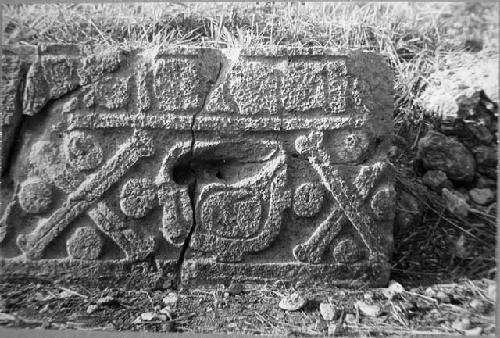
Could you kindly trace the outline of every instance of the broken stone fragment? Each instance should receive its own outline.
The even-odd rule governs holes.
[[[440,133],[431,130],[419,141],[417,157],[422,160],[424,168],[428,170],[440,170],[446,173],[451,180],[460,181],[470,181],[474,178],[475,172],[475,161],[473,156],[467,148],[459,142]]]
[[[376,317],[380,315],[381,311],[381,307],[375,304],[371,305],[361,301],[356,301],[355,305],[363,315],[370,317]]]
[[[469,195],[472,201],[475,203],[483,206],[488,205],[495,200],[495,195],[493,191],[491,189],[487,188],[476,188],[469,190]]]
[[[466,201],[466,199],[459,193],[455,191],[449,190],[446,188],[442,188],[442,196],[445,202],[446,207],[448,211],[459,216],[463,217],[467,217],[468,213],[469,213],[470,207]]]
[[[471,327],[471,322],[469,318],[465,317],[463,318],[457,318],[452,324],[452,328],[459,331],[465,331],[470,329]]]
[[[332,321],[334,318],[335,320],[336,313],[336,309],[334,304],[330,303],[320,303],[320,308],[319,306],[320,313],[322,317],[325,321]]]
[[[279,305],[280,309],[290,311],[295,311],[299,310],[303,308],[307,302],[307,299],[304,297],[298,292],[295,292],[290,295],[285,296],[280,300]]]
[[[443,188],[453,189],[453,184],[449,181],[447,175],[443,171],[439,170],[430,170],[426,172],[422,178],[422,182],[431,189],[434,190],[439,191]]]

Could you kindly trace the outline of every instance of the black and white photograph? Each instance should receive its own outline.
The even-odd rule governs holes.
[[[161,2],[26,3],[9,1],[1,5],[0,278],[0,338],[87,337],[309,337],[496,336],[499,61],[500,4],[494,1],[456,2]]]

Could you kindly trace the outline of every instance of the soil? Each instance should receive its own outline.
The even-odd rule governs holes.
[[[346,336],[397,336],[409,334],[453,334],[474,333],[465,329],[474,329],[481,334],[493,335],[495,330],[494,308],[495,282],[487,279],[473,281],[464,279],[456,283],[434,285],[409,289],[393,295],[391,299],[387,295],[387,289],[319,289],[291,288],[281,284],[269,285],[235,284],[228,287],[220,286],[205,289],[155,290],[93,289],[65,285],[60,281],[13,281],[0,284],[0,325],[6,327],[22,327],[54,329],[101,330],[172,332],[266,334],[309,336],[339,335]],[[279,300],[296,292],[307,299],[305,306],[297,311],[286,311],[279,308]],[[321,302],[334,303],[335,315],[332,321],[323,320],[319,310]],[[380,312],[372,317],[364,315],[356,305],[358,301],[379,306]]]

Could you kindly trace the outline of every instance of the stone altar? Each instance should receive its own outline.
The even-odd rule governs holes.
[[[385,157],[392,135],[393,73],[382,56],[367,52],[308,48],[275,47],[235,49],[160,46],[149,49],[123,49],[107,46],[43,45],[35,46],[4,46],[2,60],[2,204],[0,210],[0,278],[57,278],[71,283],[112,284],[146,287],[169,281],[188,286],[236,281],[265,282],[280,280],[311,285],[382,286],[389,280],[395,198],[393,175]]]

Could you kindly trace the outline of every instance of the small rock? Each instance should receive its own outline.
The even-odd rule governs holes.
[[[87,313],[90,314],[94,313],[98,308],[98,305],[94,304],[90,304],[87,308]]]
[[[294,292],[294,293],[288,296],[283,297],[279,303],[279,307],[284,310],[293,311],[299,310],[303,308],[307,302],[307,301],[308,300],[301,296],[298,292]]]
[[[242,293],[244,288],[242,283],[235,282],[231,282],[228,288],[227,287],[227,292],[232,295],[237,295]]]
[[[110,304],[115,302],[115,298],[109,295],[108,296],[102,297],[97,300],[97,303],[100,304]]]
[[[351,313],[347,313],[344,318],[344,322],[349,324],[353,324],[357,323],[357,320],[355,315]]]
[[[481,335],[482,331],[482,327],[478,327],[480,326],[470,329],[464,331],[464,334],[467,336],[477,336]]]
[[[469,213],[470,207],[467,203],[465,199],[459,193],[455,191],[451,191],[446,188],[442,188],[442,196],[445,202],[447,208],[450,213],[463,217],[467,217],[468,213]]]
[[[441,290],[437,292],[435,297],[442,303],[450,303],[450,299],[448,295],[442,291]]]
[[[473,202],[480,205],[487,205],[494,201],[495,197],[494,193],[491,189],[487,188],[474,188],[469,191],[469,195]]]
[[[159,310],[159,312],[166,315],[171,318],[172,312],[172,308],[169,306],[165,306],[165,307]]]
[[[173,292],[170,292],[167,296],[163,298],[163,303],[166,305],[176,305],[178,300],[178,296],[177,293]]]
[[[151,312],[147,312],[145,313],[141,313],[140,318],[143,321],[151,321],[156,318],[156,314]]]
[[[111,331],[116,330],[115,325],[112,323],[107,323],[104,328],[105,331]]]
[[[399,283],[393,280],[391,280],[387,288],[383,289],[382,294],[383,292],[384,296],[390,300],[397,294],[399,294],[405,291],[403,286]]]
[[[335,307],[333,304],[329,303],[320,303],[320,313],[322,317],[325,321],[330,321],[334,319],[336,314]]]
[[[430,170],[426,172],[422,178],[422,182],[431,189],[434,190],[439,191],[443,188],[453,189],[453,184],[449,181],[447,176],[446,173],[440,170]]]
[[[474,298],[469,304],[472,308],[478,312],[478,313],[483,314],[487,312],[488,306],[483,300],[476,298]]]
[[[475,170],[475,164],[474,157],[470,151],[462,144],[454,139],[435,131],[431,130],[418,142],[418,149],[417,158],[422,160],[424,168],[428,170],[440,170],[446,173],[451,180],[462,181],[470,181],[474,178]]]
[[[424,295],[428,297],[432,298],[436,297],[436,293],[432,288],[428,287],[424,292]]]
[[[377,305],[370,305],[365,303],[361,301],[356,301],[355,305],[360,311],[363,315],[370,317],[375,317],[379,315],[380,315],[381,310],[379,306]]]
[[[462,318],[459,318],[455,320],[452,324],[452,328],[459,331],[464,331],[470,329],[471,325],[470,319],[466,317]]]

